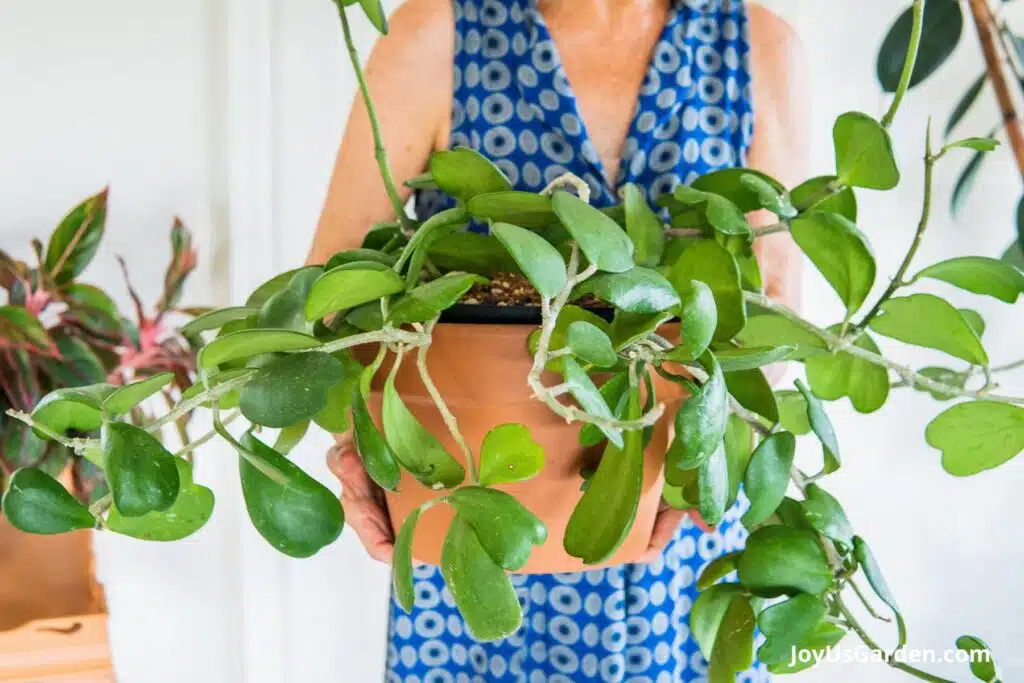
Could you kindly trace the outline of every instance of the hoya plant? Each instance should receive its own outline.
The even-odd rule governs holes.
[[[194,383],[194,350],[168,323],[178,312],[179,299],[187,277],[197,265],[189,231],[177,220],[169,233],[171,257],[163,282],[163,291],[153,310],[147,311],[130,283],[123,260],[121,264],[134,308],[133,317],[122,315],[113,299],[100,288],[81,280],[102,243],[108,211],[108,190],[104,190],[75,206],[54,230],[46,244],[32,240],[35,262],[32,266],[0,250],[0,490],[15,471],[29,466],[54,477],[69,472],[72,491],[86,504],[97,502],[108,492],[104,471],[80,452],[38,434],[10,414],[38,411],[45,415],[67,395],[87,396],[97,384],[121,385],[147,378],[171,400],[174,392]],[[138,424],[150,419],[136,403],[123,400],[121,413]],[[83,435],[99,429],[101,422],[78,421],[74,427]],[[188,443],[186,415],[176,422],[180,439]]]
[[[868,545],[822,482],[841,468],[842,450],[823,403],[847,397],[864,414],[881,410],[899,387],[928,392],[936,399],[936,416],[923,431],[947,472],[964,477],[1000,466],[1024,450],[1024,399],[999,392],[999,365],[984,350],[981,316],[916,287],[933,279],[1015,306],[1024,290],[1024,272],[1008,262],[973,254],[923,266],[914,260],[929,225],[934,167],[965,150],[991,150],[997,143],[976,137],[934,147],[930,135],[924,165],[925,195],[913,242],[887,287],[872,297],[879,275],[869,239],[856,225],[858,190],[893,191],[902,177],[887,130],[909,85],[924,21],[924,1],[914,4],[912,39],[891,107],[880,120],[861,112],[844,113],[834,124],[835,173],[790,187],[751,169],[718,170],[648,206],[638,188],[624,187],[622,205],[602,211],[590,206],[587,185],[568,175],[538,194],[516,191],[496,166],[469,148],[438,152],[414,186],[436,186],[458,200],[456,207],[418,223],[406,216],[392,177],[350,31],[346,3],[337,1],[344,37],[373,126],[381,173],[399,220],[370,230],[361,248],[336,253],[326,264],[285,272],[259,287],[240,305],[199,315],[183,332],[199,343],[196,383],[161,417],[139,423],[124,418],[159,382],[145,381],[118,388],[103,384],[50,396],[31,414],[11,413],[41,436],[85,457],[103,471],[111,493],[85,508],[39,468],[20,469],[11,478],[2,509],[15,526],[39,534],[98,527],[160,541],[186,536],[207,521],[214,503],[209,491],[190,480],[182,457],[165,449],[154,435],[189,411],[208,410],[214,429],[185,447],[185,453],[217,436],[237,450],[241,485],[251,522],[268,543],[291,557],[309,557],[340,537],[345,519],[337,497],[286,457],[313,424],[335,433],[352,428],[368,474],[384,489],[394,490],[404,473],[440,495],[409,516],[397,533],[393,572],[395,593],[405,609],[414,603],[412,543],[426,508],[442,504],[455,511],[441,554],[442,575],[471,632],[482,641],[514,634],[522,620],[509,572],[523,567],[537,544],[556,543],[588,565],[609,559],[627,536],[637,513],[649,428],[670,421],[676,434],[665,458],[664,498],[677,508],[695,508],[709,525],[719,524],[742,486],[751,504],[743,519],[751,534],[744,550],[719,558],[703,570],[689,625],[717,681],[730,681],[753,663],[755,626],[767,637],[755,654],[775,672],[792,672],[791,649],[818,653],[853,632],[889,664],[925,681],[946,681],[882,649],[849,606],[851,601],[886,604],[899,647],[908,642],[904,619]],[[544,468],[545,455],[526,424],[496,424],[474,453],[428,368],[433,333],[455,306],[481,304],[480,285],[489,278],[529,283],[540,323],[523,353],[533,357],[523,382],[554,414],[579,427],[579,443],[604,448],[595,470],[580,473],[581,497],[562,538],[549,538],[544,522],[499,486],[532,479]],[[761,236],[789,233],[845,306],[841,320],[813,321],[766,297],[752,246]],[[415,369],[448,433],[431,433],[414,414],[394,383],[402,366]],[[916,369],[879,351],[878,337],[946,353],[949,366]],[[773,392],[762,368],[783,361],[802,362],[807,373],[793,391]],[[990,682],[999,677],[983,641],[965,635],[957,645],[974,653],[973,675]],[[805,437],[821,444],[821,467],[805,472],[793,464],[797,441]],[[655,378],[683,387],[690,396],[676,411],[657,395]],[[777,216],[768,227],[751,227],[746,215],[763,208]],[[379,29],[386,26],[377,0],[359,3]],[[382,401],[380,422],[371,418],[370,399]],[[459,445],[454,455],[441,440]]]

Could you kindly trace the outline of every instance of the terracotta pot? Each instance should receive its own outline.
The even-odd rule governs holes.
[[[579,424],[568,424],[531,396],[526,380],[533,361],[527,350],[527,336],[536,328],[529,325],[445,324],[436,326],[428,356],[428,366],[432,379],[452,411],[471,449],[477,456],[485,435],[497,425],[513,422],[523,423],[545,451],[546,461],[542,472],[530,481],[501,486],[546,523],[549,533],[547,542],[534,550],[522,573],[549,573],[572,572],[594,567],[566,554],[562,540],[570,517],[581,496],[581,465],[595,463],[601,452],[581,447],[578,440]],[[645,456],[642,496],[633,529],[616,554],[601,567],[639,560],[647,551],[661,497],[664,460],[669,438],[670,419],[661,419]],[[408,356],[396,376],[396,387],[411,412],[444,444],[450,453],[461,459],[461,454],[420,379],[414,360]],[[441,505],[430,508],[418,522],[413,549],[414,560],[439,565],[443,541],[453,514],[449,506]],[[403,471],[398,494],[388,492],[387,498],[393,526],[397,530],[413,510],[430,499],[443,496],[446,492],[429,490]],[[677,386],[654,376],[658,400],[666,403],[666,416],[671,416],[683,397]],[[381,388],[390,368],[390,360],[376,376],[369,407],[378,426],[381,422]],[[550,372],[544,382],[551,387],[564,380]]]

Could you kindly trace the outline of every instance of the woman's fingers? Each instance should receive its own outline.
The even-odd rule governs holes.
[[[644,558],[643,562],[652,562],[662,553],[674,536],[679,526],[686,516],[690,516],[694,523],[705,532],[711,532],[712,528],[706,525],[696,510],[676,510],[663,502],[656,518],[655,523],[647,553]]]
[[[341,501],[345,512],[347,524],[353,529],[371,558],[386,563],[391,563],[394,545],[394,537],[382,492],[365,471],[362,461],[351,442],[343,439],[329,450],[327,460],[329,468],[342,484]]]

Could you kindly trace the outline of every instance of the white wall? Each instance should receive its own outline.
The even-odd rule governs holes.
[[[309,243],[354,85],[344,61],[333,13],[327,0],[185,0],[170,4],[144,0],[39,0],[0,3],[0,188],[0,243],[7,250],[46,232],[74,201],[110,181],[113,199],[106,255],[91,272],[98,282],[117,290],[110,252],[129,255],[139,288],[152,297],[166,257],[165,235],[172,213],[180,213],[198,235],[204,263],[187,296],[196,303],[237,301],[266,275],[301,263]],[[216,449],[203,453],[204,475],[219,491],[216,523],[190,544],[158,548],[106,537],[100,542],[103,578],[126,589],[110,607],[129,618],[113,635],[122,683],[182,680],[259,683],[377,680],[382,667],[387,571],[364,559],[351,534],[313,560],[291,561],[274,554],[243,522],[231,454]],[[1017,646],[1024,633],[1015,609],[1024,599],[1017,568],[1024,560],[1012,497],[1024,483],[1024,460],[964,481],[943,474],[937,456],[923,441],[923,428],[939,407],[923,396],[897,394],[884,415],[858,416],[844,402],[831,408],[843,444],[845,465],[835,487],[860,533],[870,541],[908,617],[914,646],[945,648],[963,631],[984,636],[1001,655],[1008,675],[1024,670]],[[830,127],[835,115],[852,107],[879,113],[885,104],[873,81],[873,52],[900,3],[878,0],[813,5],[797,0],[778,0],[773,4],[798,27],[808,47],[815,100],[814,170],[831,170]],[[893,272],[916,224],[921,181],[918,165],[926,116],[942,117],[982,67],[973,40],[967,40],[955,64],[909,98],[893,129],[906,180],[895,194],[862,193],[862,227],[875,242],[882,274]],[[961,222],[951,222],[940,203],[919,263],[924,264],[958,253],[998,254],[1010,238],[1010,216],[1021,187],[1013,168],[1002,162],[989,165]],[[945,290],[941,292],[984,313],[991,324],[985,340],[994,359],[1019,356],[1020,310]],[[824,324],[835,320],[840,309],[822,280],[808,276],[807,313]],[[807,681],[901,680],[886,670],[860,668],[810,673]],[[325,480],[322,439],[301,448],[295,457]],[[948,197],[959,165],[952,160],[937,173],[938,195]],[[913,364],[926,365],[931,356],[888,346]],[[358,37],[365,47],[373,37],[368,26],[359,18]],[[1007,381],[1006,391],[1024,392],[1020,375]],[[984,115],[971,133],[990,128]],[[947,674],[965,680],[962,669]]]

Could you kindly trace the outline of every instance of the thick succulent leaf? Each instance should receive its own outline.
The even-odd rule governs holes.
[[[823,447],[824,468],[822,473],[829,474],[839,469],[841,462],[839,448],[834,428],[821,403],[806,386],[798,379],[796,385],[806,402],[808,423]]]
[[[833,401],[848,396],[854,408],[860,413],[872,413],[883,406],[889,396],[890,384],[888,369],[884,368],[844,352],[838,352],[834,354],[820,354],[806,359],[805,364],[808,382],[815,395],[824,400]],[[879,349],[868,333],[863,333],[855,342],[855,346],[879,355]],[[830,329],[834,332],[840,331],[837,327]]]
[[[814,533],[778,525],[769,525],[758,529],[748,537],[747,547],[738,563],[739,581],[757,595],[774,596],[801,592],[820,595],[834,586],[834,577],[824,552]]]
[[[724,235],[748,236],[752,231],[743,212],[730,200],[720,195],[695,189],[691,187],[680,185],[673,190],[673,196],[675,200],[687,206],[695,207],[702,211],[707,224],[716,231]]]
[[[84,505],[80,503],[58,482],[46,473],[34,468],[23,468],[13,473],[7,484],[7,490],[2,499],[2,514],[12,526],[26,533],[39,534],[56,534],[95,527],[96,520]]]
[[[361,391],[357,386],[352,386],[352,413],[353,431],[358,453],[362,459],[365,469],[373,481],[386,490],[397,490],[401,475],[397,458],[372,420]]]
[[[767,665],[788,662],[792,659],[794,648],[799,648],[806,638],[815,632],[824,620],[826,613],[825,603],[817,595],[802,594],[768,607],[758,615],[758,626],[766,638],[766,642],[757,650],[758,658]]]
[[[111,415],[120,415],[130,412],[133,408],[164,388],[174,380],[174,373],[162,373],[118,388],[105,399],[102,404],[102,410]]]
[[[891,299],[883,304],[881,312],[871,323],[871,329],[878,333],[912,345],[935,349],[978,365],[987,366],[989,362],[988,356],[976,332],[967,321],[963,314],[945,300],[930,294],[915,294],[910,296]]]
[[[619,360],[609,336],[599,328],[587,321],[577,321],[571,324],[567,332],[567,340],[568,346],[576,357],[585,362],[595,366],[604,368],[613,366]]]
[[[889,133],[874,118],[859,112],[848,112],[837,119],[833,131],[838,179],[842,184],[876,190],[891,190],[898,185],[900,177]]]
[[[322,346],[322,342],[310,335],[290,330],[277,330],[243,329],[219,337],[203,348],[199,355],[198,360],[200,366],[208,369],[227,362],[271,353],[301,351],[312,349]]]
[[[556,191],[552,198],[552,208],[566,229],[570,233],[589,262],[602,271],[614,273],[627,271],[635,267],[633,259],[634,247],[629,237],[617,223],[599,210],[584,202],[576,196],[564,191]]]
[[[742,330],[747,321],[739,270],[736,260],[726,249],[713,240],[705,240],[695,244],[682,253],[671,269],[668,276],[682,299],[686,300],[692,281],[704,282],[711,289],[717,308],[717,326],[714,339],[721,341],[730,340]]]
[[[558,221],[552,205],[552,199],[545,195],[519,191],[509,191],[478,195],[467,203],[467,210],[472,217],[481,221],[500,222],[507,223],[528,229],[537,230],[548,227]]]
[[[392,269],[386,268],[382,269],[370,268],[370,264],[381,265],[374,262],[358,262],[344,265],[322,275],[314,284],[305,305],[305,317],[310,321],[320,319],[331,313],[351,308],[401,292],[405,286],[402,280]]]
[[[212,516],[216,498],[211,490],[194,482],[192,474],[192,465],[181,458],[174,458],[179,474],[180,486],[178,494],[173,505],[165,511],[153,511],[138,517],[126,517],[116,507],[112,507],[105,521],[106,528],[117,533],[148,541],[169,542],[180,540],[188,537],[195,533],[207,523]]]
[[[680,447],[674,454],[670,451],[666,475],[671,481],[675,470],[692,469],[714,454],[721,445],[727,427],[728,415],[728,397],[725,379],[720,367],[712,354],[708,351],[700,360],[710,376],[697,393],[681,405],[675,417],[676,439]]]
[[[743,518],[744,525],[749,527],[762,523],[774,513],[785,496],[791,477],[791,471],[796,448],[796,438],[792,433],[781,431],[766,437],[753,453],[745,475],[745,489],[751,503]]]
[[[612,411],[589,376],[572,357],[564,357],[563,362],[565,379],[571,394],[579,404],[582,409],[589,413],[603,418],[612,419]],[[619,448],[623,448],[623,436],[621,430],[603,426],[598,427],[606,437]]]
[[[422,512],[417,508],[404,521],[396,537],[392,562],[394,594],[400,606],[406,613],[410,613],[415,603],[412,550],[416,525]]]
[[[289,282],[286,287],[269,298],[263,305],[258,316],[257,327],[272,329],[289,329],[308,333],[313,326],[305,317],[305,306],[314,285],[322,275],[322,269],[311,267],[298,271]]]
[[[104,425],[101,439],[106,472],[114,503],[123,516],[138,517],[154,511],[166,511],[173,505],[178,495],[181,481],[174,456],[151,434],[135,426],[120,422],[112,422]]]
[[[437,152],[430,157],[429,167],[434,183],[443,191],[463,202],[467,202],[476,196],[489,193],[509,191],[513,189],[507,177],[489,160],[480,153],[466,147],[459,147],[454,149]]]
[[[240,306],[242,307],[231,307],[209,311],[194,318],[180,330],[185,337],[193,337],[204,331],[221,329],[224,325],[237,320],[244,320],[252,316],[259,316],[260,309],[256,307]]]
[[[480,276],[464,273],[449,273],[435,280],[411,289],[396,301],[390,313],[390,322],[397,326],[410,323],[425,322],[435,319],[445,310],[457,303],[476,283],[487,281]]]
[[[948,472],[956,476],[970,476],[999,466],[1019,455],[1024,449],[1024,407],[990,401],[973,401],[953,406],[934,419],[926,428],[926,439],[928,444],[942,452],[942,466]]]
[[[776,398],[769,382],[764,372],[760,369],[756,369],[729,372],[724,375],[728,391],[739,404],[749,410],[768,419],[771,423],[777,423],[780,417]]]
[[[853,529],[841,505],[833,496],[816,484],[811,483],[806,488],[806,498],[801,504],[804,513],[804,517],[816,530],[837,543],[841,547],[849,549],[853,547]]]
[[[79,388],[59,389],[48,394],[38,403],[32,414],[32,419],[37,423],[61,435],[69,430],[86,433],[99,429],[102,424],[102,402],[115,391],[116,387],[106,384],[98,384]],[[37,430],[37,435],[42,437],[46,436]]]
[[[342,364],[330,354],[315,352],[290,354],[275,358],[258,368],[254,376],[241,390],[240,407],[242,414],[253,423],[272,428],[283,428],[311,419],[326,406],[329,390],[342,380]]]
[[[976,294],[990,296],[1012,304],[1016,302],[1024,291],[1024,271],[1014,265],[998,259],[976,256],[966,256],[952,259],[927,267],[914,277],[914,282],[920,278],[931,278],[946,282],[957,287]]]
[[[792,222],[791,231],[793,238],[845,304],[848,319],[860,308],[870,292],[876,278],[876,265],[874,256],[867,237],[851,222],[842,215],[811,211]]]
[[[791,191],[791,200],[795,208],[801,213],[813,210],[840,214],[852,222],[856,222],[858,214],[858,207],[855,193],[852,188],[840,185],[837,176],[819,176],[806,181]]]
[[[520,227],[506,223],[496,223],[491,226],[491,232],[512,256],[522,271],[542,296],[553,299],[565,287],[567,280],[566,266],[562,256],[551,244],[535,233]]]
[[[770,187],[776,192],[781,193],[785,191],[784,186],[773,178],[759,171],[743,168],[722,168],[706,174],[694,180],[690,187],[696,190],[707,192],[722,196],[737,206],[742,213],[749,213],[762,207],[758,190],[749,185],[749,178],[754,178]]]
[[[638,314],[651,314],[658,313],[674,308],[680,304],[680,299],[671,282],[655,270],[637,266],[625,272],[599,274],[584,281],[574,292],[574,298],[589,293],[613,305],[616,309]]]
[[[482,486],[530,480],[543,469],[545,457],[542,447],[533,440],[528,429],[521,424],[509,423],[494,428],[485,436],[480,452],[479,480]]]
[[[456,511],[458,515],[472,526],[481,544],[493,560],[505,570],[514,571],[521,569],[527,562],[534,546],[543,544],[547,539],[547,528],[541,521],[512,496],[502,491],[476,486],[460,487],[448,497],[448,502]]]
[[[637,265],[652,268],[657,267],[661,262],[665,244],[664,227],[661,220],[648,203],[642,190],[633,184],[627,184],[623,189],[627,233],[634,246],[634,259]]]

